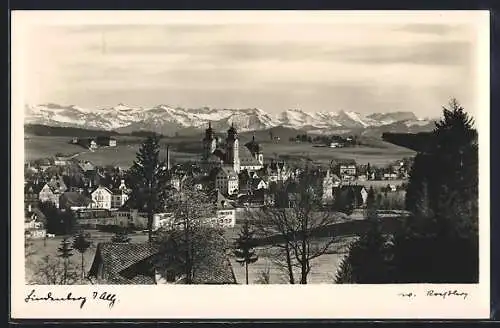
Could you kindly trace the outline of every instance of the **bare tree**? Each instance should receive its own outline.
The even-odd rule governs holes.
[[[167,274],[178,273],[183,274],[185,284],[192,284],[197,270],[202,270],[208,266],[214,261],[220,260],[221,254],[225,252],[228,247],[223,235],[223,231],[220,227],[211,225],[208,222],[210,218],[215,218],[215,203],[212,197],[195,188],[192,179],[188,179],[184,183],[180,192],[172,191],[167,197],[167,209],[173,216],[172,223],[159,230],[156,242],[159,246],[159,256],[157,262],[160,272]]]
[[[34,273],[32,278],[29,282],[30,284],[49,285],[60,285],[67,284],[69,285],[78,283],[79,277],[77,265],[71,264],[66,266],[64,259],[57,257],[53,257],[46,255],[40,260],[36,264],[34,268]]]
[[[285,266],[290,284],[295,284],[294,267],[299,267],[300,276],[298,280],[300,284],[307,284],[308,276],[311,270],[311,261],[337,248],[338,239],[330,233],[332,225],[337,222],[337,216],[335,212],[321,210],[321,193],[314,186],[314,181],[306,174],[300,178],[299,185],[295,194],[295,201],[291,202],[291,206],[285,208],[273,207],[265,207],[260,211],[249,212],[264,243],[270,244],[276,248],[275,261]]]

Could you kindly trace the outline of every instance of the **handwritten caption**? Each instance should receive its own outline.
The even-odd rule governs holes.
[[[86,296],[78,296],[73,294],[73,292],[69,292],[66,294],[56,295],[52,292],[48,292],[37,296],[36,290],[32,289],[26,297],[24,301],[27,303],[32,302],[74,302],[79,305],[80,309],[83,309],[84,305],[87,303],[87,299],[107,303],[110,310],[115,304],[118,300],[117,295],[106,292],[93,291],[90,295]]]
[[[441,291],[431,290],[427,290],[424,295],[426,297],[430,297],[446,299],[454,297],[461,297],[465,300],[468,296],[468,294],[469,293],[456,290],[449,290]],[[417,297],[417,294],[413,292],[403,292],[398,294],[400,296],[404,298],[412,299]]]

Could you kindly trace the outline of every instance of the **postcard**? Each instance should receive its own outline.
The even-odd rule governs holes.
[[[166,319],[323,318],[429,319],[488,318],[490,305],[489,222],[489,11],[13,11],[11,38],[11,170],[11,315],[13,319]]]

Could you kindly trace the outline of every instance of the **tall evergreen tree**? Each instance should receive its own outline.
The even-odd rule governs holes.
[[[86,278],[85,277],[84,255],[86,251],[90,248],[91,244],[92,244],[91,241],[86,238],[85,234],[82,230],[74,237],[73,244],[73,249],[77,250],[81,255],[81,271],[82,279]]]
[[[71,242],[66,238],[64,238],[61,242],[59,247],[58,250],[58,254],[57,256],[63,259],[64,263],[63,284],[66,284],[68,276],[68,271],[70,258],[73,256],[73,249],[71,245]]]
[[[373,187],[371,186],[368,192],[366,202],[366,215],[367,219],[372,219],[376,218],[377,212],[377,206],[376,202],[375,193]]]
[[[137,208],[144,209],[148,215],[148,238],[151,242],[152,233],[153,214],[157,211],[163,211],[166,197],[165,192],[169,173],[165,162],[160,159],[160,139],[158,135],[148,136],[142,145],[136,155],[136,159],[129,171],[129,180],[131,184],[132,192],[130,199],[130,203]]]
[[[245,267],[246,280],[246,284],[248,284],[248,265],[254,263],[259,259],[254,249],[255,245],[254,234],[250,229],[250,225],[248,220],[245,220],[240,233],[235,243],[234,253],[236,257],[236,261]]]
[[[406,225],[404,230],[396,235],[394,242],[394,264],[397,269],[396,277],[399,282],[433,282],[464,283],[477,281],[479,260],[477,223],[478,219],[478,163],[477,132],[473,126],[473,121],[456,100],[452,100],[447,108],[443,109],[443,119],[437,123],[431,135],[429,144],[425,151],[418,154],[415,159],[407,188],[406,207],[415,215]],[[431,271],[426,268],[433,267]]]

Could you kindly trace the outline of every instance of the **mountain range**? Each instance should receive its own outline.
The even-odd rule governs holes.
[[[355,112],[342,110],[338,112],[318,112],[312,113],[297,109],[290,109],[276,115],[272,115],[260,109],[255,108],[241,109],[218,109],[205,107],[201,108],[191,109],[161,105],[147,108],[139,107],[132,107],[122,104],[112,107],[91,110],[72,105],[66,106],[50,103],[41,105],[27,105],[25,109],[25,124],[39,124],[63,127],[73,127],[102,130],[113,130],[120,133],[128,133],[138,131],[151,131],[167,135],[189,131],[198,133],[211,122],[213,128],[218,131],[225,130],[233,123],[241,132],[263,130],[278,127],[289,128],[314,133],[351,133],[357,131],[363,134],[380,134],[384,132],[419,132],[431,130],[435,126],[433,119],[419,119],[414,113],[403,111],[383,113],[363,114]]]

